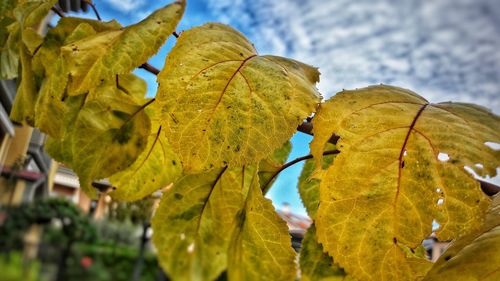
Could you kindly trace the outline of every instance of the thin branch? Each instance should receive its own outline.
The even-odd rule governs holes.
[[[59,16],[59,17],[64,18],[65,16],[62,11],[61,11],[55,7],[52,7],[51,10]]]
[[[98,14],[98,10],[96,8],[94,3],[90,0],[82,0],[86,3],[92,8],[96,16],[99,21],[103,21],[102,20],[99,13]]]
[[[500,192],[500,186],[495,185],[491,183],[481,180],[477,180],[480,184],[482,190],[486,195],[491,196],[492,196]]]
[[[175,31],[171,34],[175,37],[178,38],[179,38],[180,35]]]
[[[266,183],[264,186],[263,193],[266,194],[269,189],[272,182],[277,175],[284,170],[293,165],[302,161],[313,158],[313,155],[309,154],[310,155],[303,156],[295,159],[289,162],[282,165],[279,170],[276,171]],[[323,153],[323,156],[330,155],[338,154],[341,152],[338,150],[328,150]]]
[[[313,136],[312,129],[313,131],[313,126],[311,122],[312,120],[312,118],[307,118],[307,120],[297,127],[297,131]],[[340,137],[336,135],[332,135],[328,142],[335,144],[338,142],[339,138]]]
[[[142,64],[142,65],[138,67],[141,68],[155,75],[158,75],[160,71],[161,70],[159,70],[148,63],[146,63]]]

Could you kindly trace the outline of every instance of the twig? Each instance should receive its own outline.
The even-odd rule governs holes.
[[[312,118],[307,118],[307,120],[297,127],[297,131],[313,136],[312,129],[313,131],[313,126],[311,122],[312,120]],[[338,142],[339,138],[340,137],[336,135],[332,135],[328,142],[335,144]]]
[[[60,10],[55,7],[52,7],[51,10],[59,16],[59,17],[64,18],[65,16]]]
[[[179,38],[179,35],[175,30],[172,34],[174,37]]]
[[[82,0],[86,3],[92,8],[98,20],[100,21],[103,19],[101,19],[100,15],[97,10],[94,3],[90,0]]]
[[[500,186],[495,185],[491,183],[480,180],[477,180],[480,184],[482,190],[486,195],[491,196],[492,196],[500,192]]]
[[[303,156],[295,159],[289,162],[282,165],[279,170],[277,170],[265,184],[263,190],[263,192],[265,195],[270,188],[270,184],[279,173],[289,167],[299,162],[309,159],[313,158],[313,155],[309,154],[310,155]],[[328,150],[323,153],[323,156],[330,155],[338,154],[341,152],[338,150]]]
[[[160,71],[159,70],[148,63],[145,63],[138,67],[141,68],[155,75],[158,75]]]

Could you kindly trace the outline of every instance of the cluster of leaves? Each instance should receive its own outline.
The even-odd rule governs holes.
[[[469,104],[449,103],[431,104],[411,91],[383,85],[342,92],[323,103],[315,85],[319,80],[318,69],[294,60],[269,55],[261,56],[241,33],[226,25],[211,23],[182,32],[158,76],[158,91],[154,99],[145,99],[146,85],[132,71],[146,62],[175,30],[185,8],[185,1],[176,2],[158,10],[139,23],[126,27],[117,23],[65,17],[42,38],[36,31],[36,25],[54,4],[54,0],[12,1],[16,3],[2,8],[2,78],[18,77],[18,91],[11,118],[39,128],[50,136],[46,148],[53,157],[78,172],[82,189],[92,196],[96,192],[90,187],[93,180],[108,177],[116,189],[110,194],[115,200],[134,201],[173,183],[165,192],[152,222],[155,242],[163,268],[176,280],[214,280],[222,274],[231,280],[292,280],[296,277],[295,258],[286,226],[263,195],[281,168],[290,150],[289,139],[306,117],[314,113],[311,152],[315,158],[306,163],[299,185],[300,194],[314,223],[306,235],[300,259],[302,278],[312,280],[334,279],[344,280],[418,280],[424,278],[432,265],[425,257],[421,243],[431,232],[433,219],[441,225],[435,236],[446,241],[463,236],[471,241],[499,223],[498,216],[481,223],[491,200],[481,193],[478,182],[463,168],[468,166],[481,176],[494,176],[500,164],[500,152],[487,146],[487,142],[500,143],[500,118],[483,108]],[[498,266],[492,269],[479,266],[472,270],[498,278]],[[458,269],[436,264],[428,279],[442,268]],[[466,250],[459,259],[466,261],[474,251]],[[334,148],[341,153],[335,157],[324,151]],[[487,247],[498,240],[488,240],[476,248]],[[448,162],[438,160],[441,152],[449,156]],[[334,134],[341,138],[333,148],[331,143]]]

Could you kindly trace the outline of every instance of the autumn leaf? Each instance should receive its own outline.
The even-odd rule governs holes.
[[[313,223],[309,228],[302,241],[300,255],[301,280],[306,281],[341,281],[354,280],[347,277],[343,269],[334,263],[334,259],[326,253],[323,252],[323,247],[316,241],[316,229]]]
[[[271,155],[264,159],[260,161],[259,166],[259,171],[258,173],[260,185],[263,189],[269,189],[275,181],[276,177],[272,178],[280,169],[287,159],[292,149],[292,145],[290,141],[287,141],[283,146],[275,150]]]
[[[316,228],[313,222],[307,231],[301,244],[300,257],[300,267],[302,280],[320,280],[324,281],[347,280],[355,280],[347,276],[342,268],[335,263],[333,258],[323,251],[323,246],[317,241],[316,234]],[[320,201],[320,194],[319,190],[320,182],[318,178],[313,177],[315,163],[315,159],[309,159],[305,161],[297,186],[300,196],[310,218],[314,221]],[[322,160],[322,168],[327,169],[332,163],[335,155],[325,155]],[[331,144],[327,144],[324,151],[330,151],[335,149],[335,145]]]
[[[20,34],[19,33],[19,27],[12,18],[5,17],[0,20],[0,63],[0,79],[11,79],[16,78],[18,74],[19,56],[19,51],[18,44]]]
[[[309,159],[305,161],[305,162],[299,178],[297,186],[302,202],[304,205],[310,218],[314,219],[317,211],[320,200],[320,192],[319,188],[320,184],[320,179],[313,176],[315,165],[315,159]],[[332,163],[335,155],[324,155],[322,159],[322,168],[325,169],[329,167]],[[331,144],[326,144],[325,151],[332,151],[335,149],[335,145]]]
[[[148,144],[144,150],[130,167],[111,176],[110,181],[116,189],[109,194],[114,200],[129,201],[139,200],[161,188],[165,187],[169,184],[174,182],[182,174],[182,168],[177,156],[172,150],[162,130],[161,125],[153,121],[152,130],[148,138]]]
[[[361,280],[415,280],[423,277],[431,265],[417,250],[423,239],[430,235],[433,219],[442,227],[435,233],[440,240],[452,239],[480,226],[481,219],[490,201],[481,191],[478,183],[463,167],[468,166],[480,175],[496,176],[496,168],[500,166],[500,151],[489,148],[485,143],[490,142],[500,143],[500,118],[483,108],[466,104],[445,103],[431,104],[413,92],[391,86],[374,86],[363,89],[341,92],[322,105],[314,118],[314,138],[311,144],[311,151],[317,160],[318,174],[321,178],[320,189],[320,205],[316,216],[317,236],[324,247],[348,273]],[[321,155],[325,145],[333,133],[341,137],[336,146],[341,152],[326,171],[321,170]],[[440,160],[445,154],[449,159]]]
[[[150,121],[143,108],[150,102],[140,106],[129,96],[118,91],[107,91],[86,102],[78,114],[72,133],[72,148],[73,156],[72,167],[79,177],[81,188],[90,196],[95,196],[90,185],[93,180],[104,178],[125,169],[131,165],[146,147],[148,137],[150,133]]]
[[[81,109],[84,105],[86,100],[84,94],[79,96],[71,97],[67,97],[64,102],[65,110],[65,114],[62,119],[63,128],[62,129],[61,137],[57,138],[48,136],[47,140],[44,147],[48,154],[57,161],[63,163],[69,167],[73,167],[73,140],[75,128],[74,125],[77,119]]]
[[[186,172],[194,173],[228,165],[232,167],[255,163],[269,155],[291,137],[302,120],[314,111],[320,97],[314,85],[320,79],[317,69],[296,61],[272,56],[258,56],[250,42],[240,33],[226,25],[210,23],[183,32],[167,58],[163,69],[158,76],[159,87],[157,97],[162,107],[164,126],[173,149],[179,155]]]
[[[60,118],[68,113],[64,100],[67,95],[67,83],[68,85],[67,65],[60,53],[60,49],[64,44],[68,44],[96,34],[98,32],[120,29],[120,25],[114,21],[108,22],[94,21],[94,20],[65,17],[60,20],[55,28],[51,29],[47,34],[42,45],[33,57],[33,64],[39,68],[35,70],[41,76],[45,75],[41,85],[35,108],[35,126],[45,133],[56,138],[61,138],[64,130],[64,118]]]
[[[294,256],[286,225],[277,215],[268,199],[264,198],[260,190],[256,167],[243,167],[234,169],[225,168],[214,170],[207,174],[186,175],[174,184],[173,188],[165,192],[152,223],[154,232],[153,241],[158,250],[160,263],[169,275],[178,280],[214,280],[227,269],[229,280],[291,280],[295,276],[294,267]]]
[[[294,280],[296,276],[295,259],[295,253],[291,246],[291,238],[288,232],[288,226],[279,216],[276,212],[270,200],[264,197],[257,180],[254,180],[251,185],[242,210],[238,213],[239,221],[238,227],[232,236],[229,249],[228,280],[267,280],[271,281],[288,280]]]
[[[142,21],[138,23],[119,30],[101,32],[93,36],[67,45],[62,47],[61,51],[68,64],[68,69],[70,74],[71,80],[68,90],[69,95],[78,95],[83,94],[94,87],[103,79],[107,79],[113,77],[117,74],[124,74],[128,73],[148,60],[151,56],[155,54],[168,37],[175,29],[184,11],[185,5],[185,1],[177,1],[156,11]]]
[[[227,250],[230,233],[234,230],[236,223],[236,214],[242,204],[242,188],[249,185],[252,178],[243,181],[239,172],[220,169],[206,174],[184,176],[174,184],[173,188],[164,193],[158,209],[153,219],[152,224],[154,232],[153,241],[158,250],[158,255],[160,263],[167,273],[177,280],[213,280],[227,268]]]
[[[24,1],[20,3],[15,3],[11,1],[1,4],[3,12],[0,15],[0,41],[1,45],[0,52],[1,65],[0,70],[0,79],[12,79],[18,77],[18,68],[20,56],[20,52],[24,52],[30,56],[34,54],[37,49],[43,42],[43,38],[39,34],[37,28],[40,23],[57,1],[55,0],[41,0],[37,1]],[[24,50],[20,50],[23,45]]]
[[[444,280],[480,280],[489,281],[500,280],[500,196],[496,194],[488,211],[486,218],[479,230],[473,232],[463,236],[452,242],[451,246],[441,255],[424,279],[424,281]]]
[[[11,22],[7,28],[8,34],[7,39],[3,38],[4,44],[0,56],[2,60],[1,67],[1,78],[6,79],[11,79],[17,77],[18,59],[21,63],[21,70],[16,97],[11,113],[12,120],[22,123],[27,123],[33,126],[35,121],[35,103],[38,97],[39,82],[37,82],[37,76],[34,70],[35,66],[32,61],[32,55],[35,51],[42,43],[43,39],[36,31],[37,26],[55,3],[55,0],[47,0],[45,1],[31,1],[20,3],[16,6],[12,12],[15,21]],[[6,23],[3,18],[2,24]]]
[[[36,101],[38,97],[38,91],[34,73],[33,72],[31,58],[25,46],[21,46],[20,51],[21,73],[18,84],[16,98],[14,101],[10,115],[11,119],[20,123],[26,123],[34,126],[35,112],[35,103],[32,101]]]

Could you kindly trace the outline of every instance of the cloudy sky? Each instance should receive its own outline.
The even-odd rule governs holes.
[[[473,102],[487,107],[500,114],[500,0],[435,0],[431,1],[411,0],[308,0],[188,0],[188,7],[178,31],[210,21],[227,23],[237,28],[251,40],[261,54],[272,54],[290,57],[318,67],[322,73],[319,88],[325,97],[329,97],[338,91],[382,83],[394,85],[412,89],[432,102],[449,101]],[[138,21],[167,1],[103,0],[96,1],[104,19],[117,18],[123,25]],[[296,164],[290,172],[280,177],[270,193],[277,207],[285,201],[290,202],[295,211],[300,213],[304,211],[296,194],[294,174],[300,172],[301,166]],[[299,134],[294,137],[294,149],[291,158],[307,154],[308,137]],[[161,68],[165,56],[175,41],[171,38],[168,43],[151,62]],[[154,77],[137,70],[150,84],[151,96],[155,93]]]

